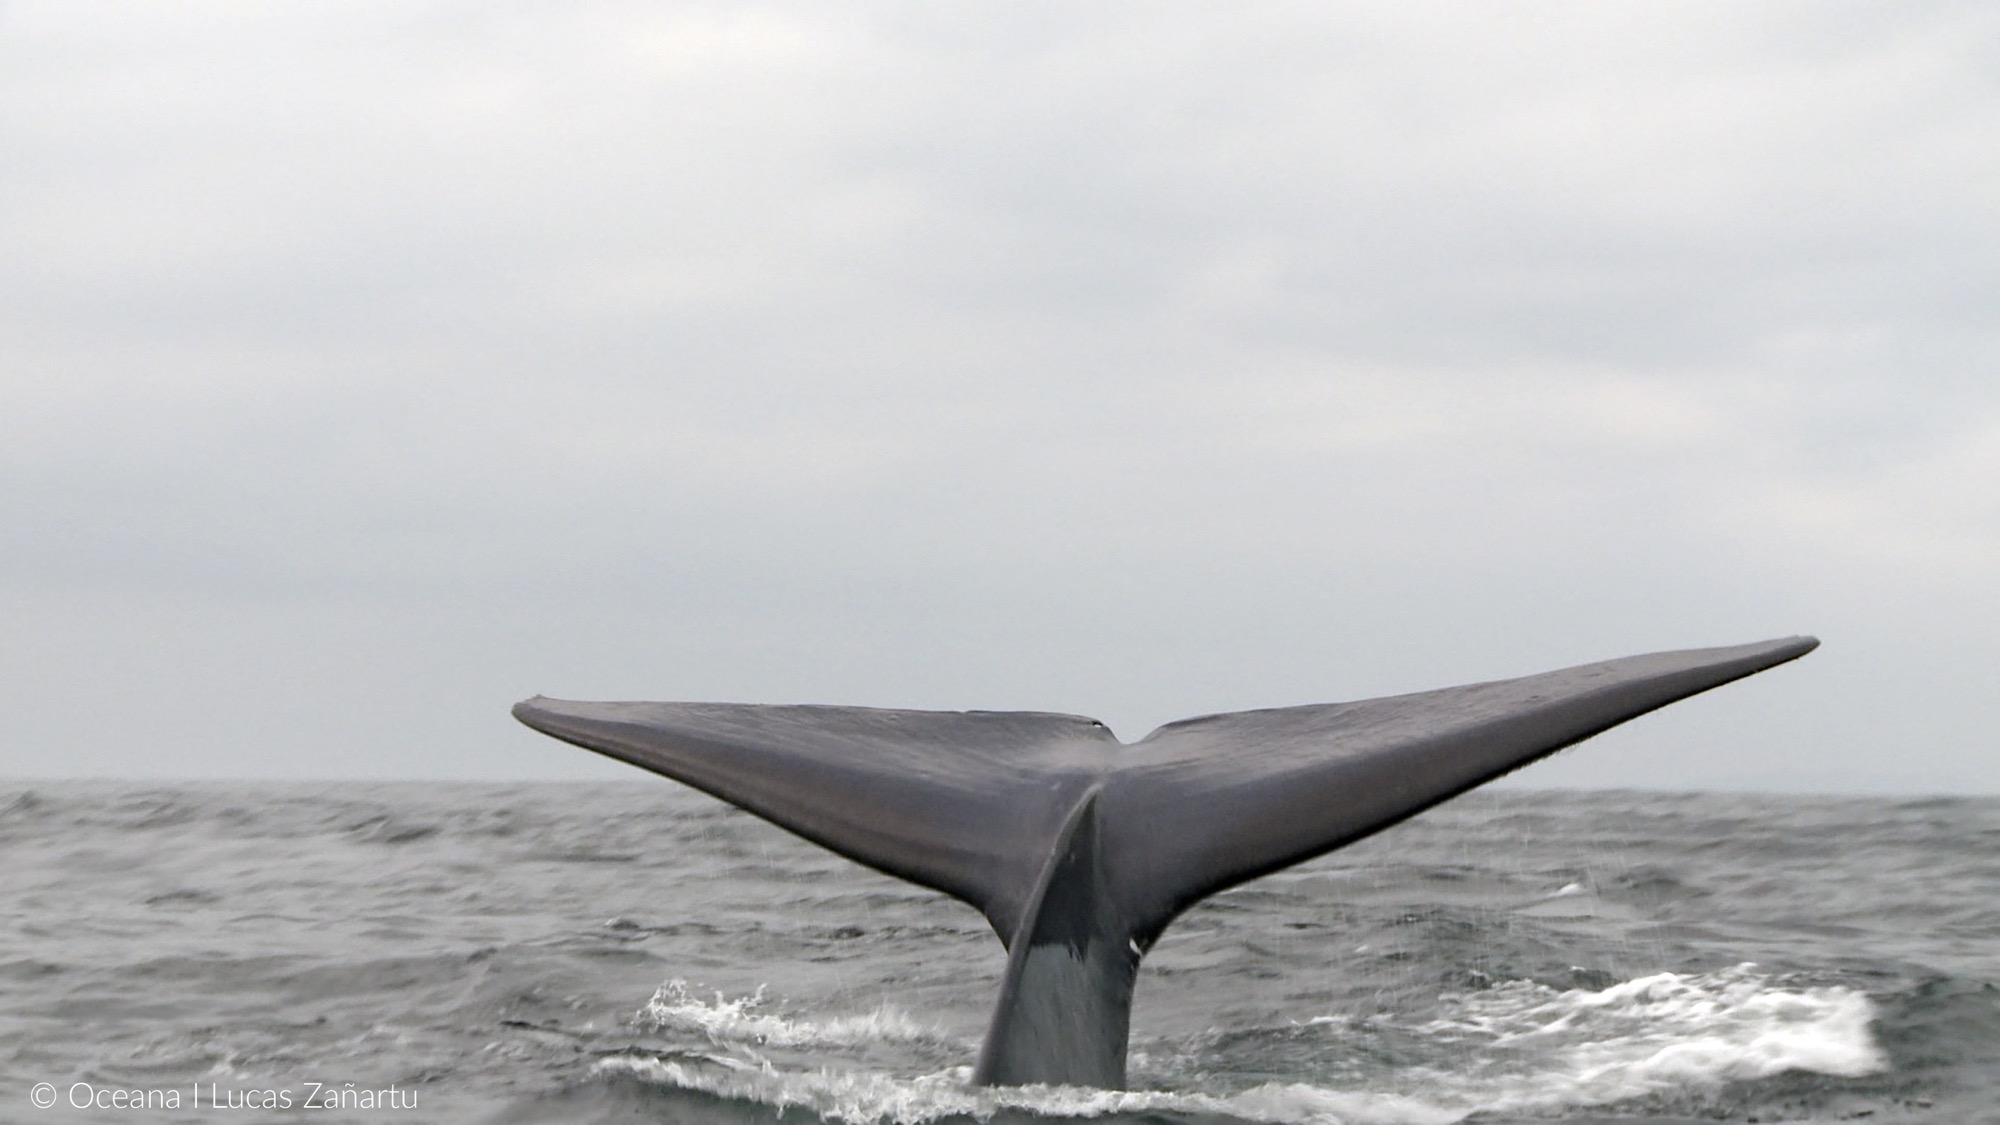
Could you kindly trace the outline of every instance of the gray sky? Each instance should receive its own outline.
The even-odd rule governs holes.
[[[1127,738],[1190,713],[1399,693],[1643,652],[1813,632],[1827,643],[1808,659],[1641,720],[1521,775],[1527,784],[2000,794],[2000,9],[1990,5],[1137,5],[284,3],[138,5],[0,1],[0,776],[625,777],[631,772],[513,726],[506,707],[526,695],[1066,710],[1102,717]]]

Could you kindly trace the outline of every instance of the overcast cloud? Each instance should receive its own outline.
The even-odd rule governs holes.
[[[1982,5],[1128,5],[323,3],[128,5],[0,2],[0,775],[618,777],[629,773],[513,726],[506,707],[526,695],[1070,710],[1102,717],[1128,739],[1184,714],[1392,694],[1648,651],[1816,632],[1826,646],[1806,660],[1647,718],[1523,774],[1528,784],[2000,793],[2000,80],[2000,9]]]

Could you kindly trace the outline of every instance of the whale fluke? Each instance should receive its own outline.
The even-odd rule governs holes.
[[[1217,891],[1349,844],[1485,782],[1658,707],[1799,657],[1818,646],[1810,637],[1636,656],[1520,678],[1370,700],[1211,715],[1167,724],[1133,744],[1122,744],[1102,723],[1080,716],[1027,712],[936,712],[829,706],[563,701],[537,697],[515,705],[515,717],[539,731],[694,786],[860,863],[959,898],[984,913],[1008,951],[1008,969],[974,1076],[979,1083],[1123,1086],[1132,989],[1141,957],[1178,913]]]

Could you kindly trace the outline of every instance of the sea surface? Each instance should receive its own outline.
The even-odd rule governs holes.
[[[1455,1123],[1648,1121],[2000,1123],[2000,800],[1501,791],[1471,794],[1347,850],[1221,895],[1179,919],[1143,965],[1133,1021],[1132,1091],[972,1088],[967,1079],[1003,966],[1002,947],[972,908],[855,866],[690,790],[637,774],[614,785],[0,782],[0,1121],[781,1122]]]

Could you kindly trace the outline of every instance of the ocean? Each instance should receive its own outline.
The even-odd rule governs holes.
[[[0,1121],[635,1122],[1099,1122],[1437,1125],[1535,1121],[2000,1123],[2000,800],[1481,790],[1331,856],[1221,894],[1176,921],[1140,970],[1128,1091],[972,1088],[967,1080],[1005,961],[1000,944],[972,908],[848,863],[696,792],[638,773],[615,784],[15,782],[0,784],[5,923],[0,929]]]

